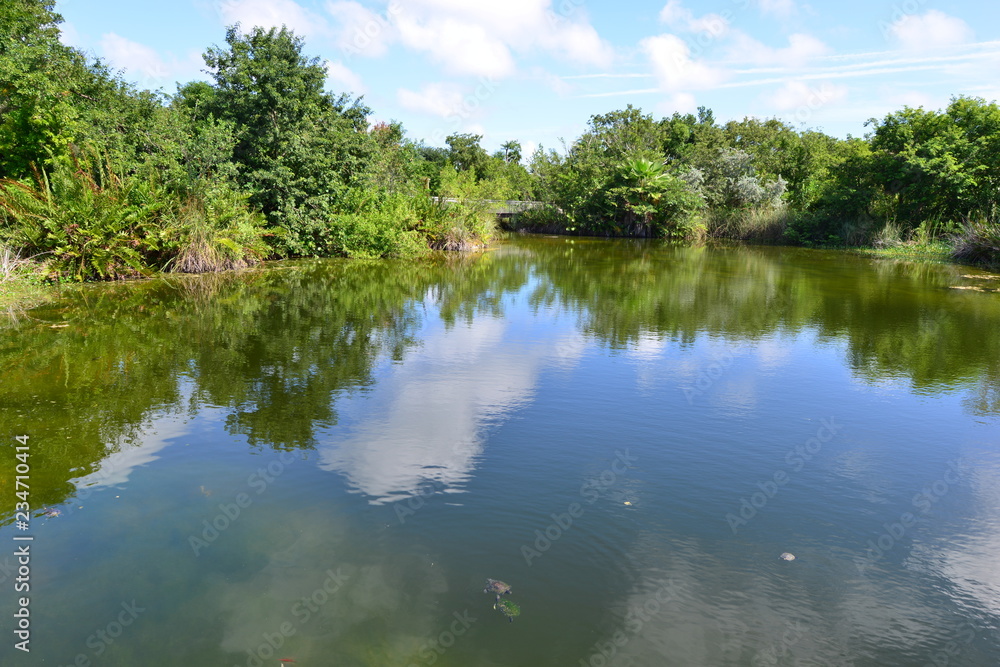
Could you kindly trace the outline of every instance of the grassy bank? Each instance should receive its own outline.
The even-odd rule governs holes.
[[[955,246],[943,240],[929,243],[921,243],[913,242],[890,247],[864,247],[853,249],[853,252],[874,258],[937,263],[949,263],[960,261],[955,256]]]
[[[761,210],[747,210],[721,213],[713,212],[708,216],[707,231],[710,237],[764,244],[797,245],[842,249],[875,258],[946,263],[952,262],[990,269],[1000,269],[1000,225],[983,221],[966,223],[962,225],[923,224],[905,231],[897,225],[885,224],[879,229],[872,221],[847,221],[825,225],[826,235],[803,235],[800,230],[814,225],[813,215],[791,212],[785,206]]]

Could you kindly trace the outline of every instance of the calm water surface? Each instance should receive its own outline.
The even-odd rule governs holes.
[[[82,288],[0,330],[3,519],[0,558],[3,665],[276,666],[283,657],[308,666],[855,665],[998,665],[1000,649],[1000,293],[958,288],[998,286],[989,276],[959,267],[873,261],[837,252],[774,248],[680,248],[656,243],[520,237],[485,255],[414,262],[307,261],[244,274]],[[30,655],[14,649],[15,536],[31,535]],[[15,435],[29,435],[31,522],[26,532],[14,524]],[[522,613],[510,624],[482,589],[487,576],[508,582]]]

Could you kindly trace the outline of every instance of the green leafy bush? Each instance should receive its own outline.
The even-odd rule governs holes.
[[[173,203],[172,198],[152,180],[131,176],[119,177],[106,162],[93,166],[77,160],[58,160],[49,173],[36,169],[34,182],[29,184],[10,179],[0,180],[0,205],[5,223],[2,231],[5,242],[32,254],[51,258],[52,279],[71,278],[75,280],[125,278],[144,274],[162,259],[158,229]]]
[[[564,231],[575,232],[575,228],[564,211],[550,204],[540,206],[522,211],[514,216],[511,226],[514,230],[538,233],[554,233]]]
[[[342,192],[335,203],[332,198],[310,200],[308,210],[292,209],[285,213],[295,231],[285,235],[280,242],[289,254],[300,256],[343,256],[361,258],[414,256],[427,250],[427,245],[418,229],[420,222],[411,198],[402,194],[392,194],[379,190],[352,188]]]

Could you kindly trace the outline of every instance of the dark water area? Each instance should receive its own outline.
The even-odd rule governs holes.
[[[518,236],[485,254],[416,261],[301,261],[244,273],[83,287],[0,327],[0,611],[5,619],[0,665],[229,665],[418,666],[998,665],[1000,659],[1000,293],[967,288],[1000,286],[994,276],[963,267],[872,260],[835,251],[750,247],[689,248],[654,242]],[[507,581],[521,614],[509,622],[483,590],[487,577]],[[28,592],[18,592],[18,550],[30,545]],[[30,654],[18,650],[16,629],[29,612]],[[27,485],[28,519],[15,513]]]

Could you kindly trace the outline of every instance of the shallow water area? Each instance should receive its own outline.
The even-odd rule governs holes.
[[[1000,303],[993,281],[964,267],[875,260],[834,251],[763,247],[683,247],[659,242],[515,236],[489,252],[416,261],[299,261],[243,273],[87,287],[7,324],[0,339],[3,523],[0,532],[0,612],[11,618],[18,609],[16,537],[30,536],[30,655],[17,650],[11,633],[0,645],[0,664],[248,666],[287,664],[361,666],[708,665],[1000,665]],[[18,445],[28,447],[31,519],[22,530],[14,511]],[[511,623],[483,588],[488,577],[506,582],[519,612]]]

